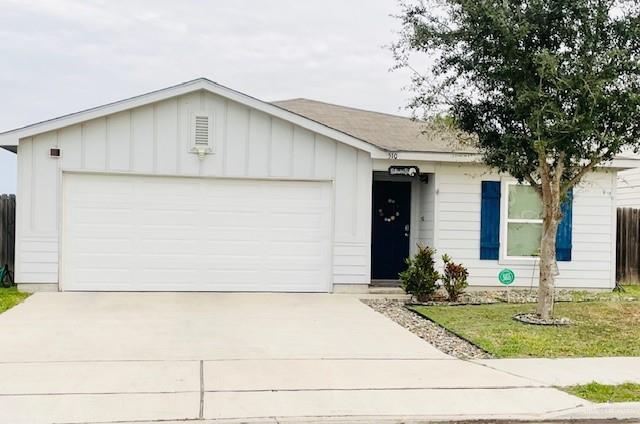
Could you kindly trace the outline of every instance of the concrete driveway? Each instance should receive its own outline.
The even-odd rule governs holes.
[[[0,316],[0,422],[23,423],[62,423],[204,419],[294,419],[301,417],[355,417],[406,416],[435,418],[450,417],[536,417],[548,412],[576,407],[584,402],[534,381],[484,366],[451,358],[360,302],[357,297],[342,295],[288,294],[138,293],[39,293]]]

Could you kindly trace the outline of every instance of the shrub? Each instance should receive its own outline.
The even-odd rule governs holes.
[[[468,280],[468,270],[461,264],[455,264],[447,254],[441,256],[444,263],[444,273],[442,277],[443,286],[447,292],[449,300],[453,302],[457,301],[460,295],[463,294],[465,289],[468,285],[467,278]]]
[[[439,272],[435,269],[435,262],[434,257],[436,250],[430,247],[418,244],[418,251],[414,256],[406,259],[407,269],[399,274],[403,289],[409,294],[415,297],[420,303],[430,299],[438,288],[438,280],[440,276]]]

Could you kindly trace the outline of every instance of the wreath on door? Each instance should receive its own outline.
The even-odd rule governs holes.
[[[388,222],[390,223],[396,220],[396,218],[400,216],[400,212],[398,211],[398,207],[395,199],[388,198],[384,208],[378,208],[378,215],[383,218],[384,222]]]

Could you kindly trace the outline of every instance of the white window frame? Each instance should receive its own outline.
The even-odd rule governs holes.
[[[500,246],[499,263],[502,264],[512,265],[519,264],[533,264],[539,261],[539,256],[511,256],[507,255],[507,245],[508,223],[538,223],[542,224],[542,219],[508,219],[508,208],[509,186],[523,185],[529,186],[531,185],[525,182],[520,184],[516,180],[509,178],[503,178],[501,181],[501,196],[500,231]]]

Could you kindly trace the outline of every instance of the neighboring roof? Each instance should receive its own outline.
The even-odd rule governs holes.
[[[336,129],[386,150],[393,151],[421,152],[474,153],[478,152],[469,145],[460,141],[464,137],[461,132],[448,128],[443,125],[428,124],[427,122],[400,116],[348,107],[302,98],[293,99],[273,102],[273,104]]]
[[[311,119],[223,86],[205,78],[199,78],[184,83],[104,105],[40,122],[5,132],[0,133],[0,146],[6,148],[18,145],[19,139],[32,136],[120,112],[200,90],[204,90],[216,94],[244,105],[292,123],[301,127],[328,137],[356,148],[372,153],[380,153],[379,149],[370,143]]]

